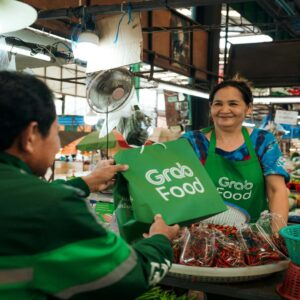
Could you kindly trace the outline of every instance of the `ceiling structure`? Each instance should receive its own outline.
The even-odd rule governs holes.
[[[300,0],[276,0],[272,1],[266,0],[229,0],[225,1],[213,0],[164,0],[150,1],[133,0],[129,2],[125,2],[121,0],[54,0],[50,1],[44,0],[25,0],[24,2],[29,4],[37,9],[38,13],[38,20],[30,27],[43,31],[44,35],[39,32],[34,34],[42,38],[34,40],[30,36],[26,42],[31,42],[44,45],[50,44],[48,40],[45,44],[45,38],[56,40],[56,48],[51,48],[51,53],[55,59],[55,65],[61,65],[71,60],[70,50],[60,44],[58,39],[49,35],[49,33],[62,38],[64,43],[68,46],[70,46],[69,42],[74,26],[81,22],[81,18],[87,13],[92,15],[98,19],[104,16],[120,13],[128,10],[129,6],[132,11],[151,11],[165,9],[173,9],[197,7],[219,7],[227,8],[228,12],[233,8],[242,15],[235,17],[229,14],[223,14],[221,24],[211,25],[204,25],[199,23],[191,28],[182,28],[189,31],[203,29],[209,32],[222,31],[227,38],[233,33],[239,31],[241,35],[264,33],[272,36],[274,40],[279,40],[286,39],[293,40],[300,39]],[[153,77],[159,80],[169,81],[181,85],[186,85],[189,81],[188,77],[180,75],[155,67]],[[152,32],[162,30],[172,32],[181,28],[159,28],[143,27],[143,32]],[[142,65],[140,71],[141,75],[145,75],[152,70],[148,65]],[[265,114],[259,112],[266,112],[268,107],[260,108],[256,110],[259,119]],[[22,63],[29,66],[32,59]],[[49,48],[46,47],[43,51],[50,52]],[[77,80],[82,83],[82,76]],[[223,57],[229,54],[222,52]],[[54,61],[43,64],[50,65]],[[76,81],[76,77],[71,79]]]
[[[91,14],[94,18],[98,19],[106,16],[128,11],[129,7],[131,11],[151,11],[165,9],[190,8],[193,6],[201,7],[227,5],[229,9],[232,8],[239,12],[242,16],[234,17],[229,14],[228,17],[222,15],[222,23],[209,26],[200,25],[183,29],[190,31],[202,29],[211,32],[218,30],[222,30],[227,34],[226,37],[238,31],[242,34],[258,34],[258,30],[262,33],[271,35],[275,40],[288,39],[300,39],[300,0],[276,0],[272,1],[266,0],[253,1],[249,0],[228,0],[224,1],[216,0],[158,0],[154,1],[148,0],[144,1],[134,0],[126,2],[121,0],[54,0],[50,1],[42,0],[25,0],[25,2],[35,7],[38,11],[38,20],[31,26],[43,31],[51,33],[66,39],[70,40],[75,25],[81,22],[82,17],[87,14]],[[169,31],[180,30],[177,28],[154,28],[143,26],[143,32],[156,32],[160,30]]]
[[[105,15],[119,13],[128,9],[129,2],[131,6],[132,11],[149,11],[167,8],[179,8],[197,6],[212,6],[224,4],[228,4],[238,11],[253,23],[273,23],[292,37],[300,37],[300,21],[299,17],[300,7],[300,0],[276,0],[272,1],[266,0],[253,1],[249,0],[227,0],[223,1],[217,0],[173,0],[143,1],[133,0],[127,2],[115,0],[106,1],[94,0],[87,1],[73,0],[67,0],[63,1],[55,0],[50,1],[26,0],[26,2],[39,10],[39,21],[33,26],[47,26],[44,21],[55,20],[52,25],[54,30],[66,36],[67,31],[72,22],[66,22],[66,19],[73,21],[83,16],[83,12],[90,13],[94,15]],[[65,21],[60,23],[58,20]],[[65,26],[61,26],[63,22]]]
[[[101,0],[64,0],[66,1],[55,0],[49,1],[31,0],[24,1],[32,5],[39,11],[38,16],[38,21],[32,26],[40,29],[49,28],[54,33],[69,39],[73,25],[80,20],[84,14],[91,14],[98,17],[105,15],[116,14],[128,10],[129,4],[132,11],[150,11],[164,9],[172,9],[196,6],[198,7],[209,6],[215,6],[225,4],[229,5],[252,23],[257,25],[264,32],[272,34],[275,39],[292,38],[300,38],[300,0],[261,0],[257,1],[249,0],[227,0],[223,1],[217,0],[166,0],[143,1],[133,0],[128,2],[117,0],[99,1]],[[229,16],[229,19],[235,23],[235,19]]]
[[[275,40],[300,38],[300,0],[276,0],[272,1],[266,0],[260,0],[258,1],[253,1],[246,4],[244,3],[236,3],[231,6],[238,11],[246,18],[252,23],[257,23],[261,28],[263,32],[271,34]]]
[[[214,26],[203,26],[199,25],[203,29],[209,31],[222,30],[226,30],[229,34],[238,30],[243,34],[257,34],[257,28],[263,33],[271,35],[275,40],[300,38],[300,0],[261,0],[257,1],[249,0],[227,0],[223,1],[217,0],[158,0],[150,1],[133,0],[127,2],[120,0],[54,0],[50,1],[44,0],[24,0],[23,2],[30,4],[38,10],[38,20],[31,27],[39,29],[46,32],[51,33],[66,39],[70,40],[75,25],[79,23],[84,15],[89,14],[96,18],[128,11],[129,7],[131,11],[139,11],[139,12],[165,9],[188,8],[194,6],[201,7],[227,5],[233,8],[250,22],[246,22],[240,17],[234,17],[229,14],[227,19],[223,14],[222,24]],[[143,27],[143,32],[150,32],[159,31],[159,28]],[[193,28],[186,28],[183,30],[196,30],[200,28],[194,25]],[[170,27],[161,29],[170,31],[179,29]]]

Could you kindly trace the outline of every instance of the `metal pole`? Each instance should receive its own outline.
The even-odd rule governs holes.
[[[226,4],[226,20],[225,25],[226,23],[225,32],[225,41],[224,58],[224,68],[223,66],[224,77],[226,77],[227,69],[227,56],[228,50],[227,52],[228,38],[228,34],[229,18],[229,6],[230,5]]]

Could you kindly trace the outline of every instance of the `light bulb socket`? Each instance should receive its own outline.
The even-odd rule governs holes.
[[[85,23],[85,29],[91,31],[95,31],[95,24],[93,20],[91,15],[89,15],[86,19],[84,25]]]

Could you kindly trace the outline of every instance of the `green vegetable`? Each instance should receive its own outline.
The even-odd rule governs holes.
[[[196,297],[185,295],[177,296],[174,291],[170,290],[163,290],[162,288],[158,287],[154,287],[147,292],[142,295],[135,300],[196,300]]]

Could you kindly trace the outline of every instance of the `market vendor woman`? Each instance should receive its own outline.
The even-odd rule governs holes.
[[[264,210],[269,209],[271,213],[280,214],[287,222],[288,214],[288,198],[285,182],[289,180],[289,176],[283,167],[282,155],[274,136],[269,132],[257,128],[251,129],[242,126],[245,116],[251,114],[253,103],[252,91],[246,81],[237,79],[224,81],[214,87],[210,95],[210,111],[214,126],[198,131],[192,131],[185,133],[182,137],[188,139],[199,159],[206,169],[217,188],[223,199],[245,209],[251,215],[251,222],[255,222]]]

